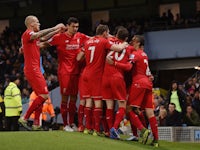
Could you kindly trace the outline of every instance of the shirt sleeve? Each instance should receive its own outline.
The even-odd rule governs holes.
[[[105,40],[105,47],[106,49],[110,49],[113,44],[113,43],[106,39]]]
[[[48,40],[48,43],[52,46],[56,46],[57,44],[58,35],[54,35],[53,37]]]

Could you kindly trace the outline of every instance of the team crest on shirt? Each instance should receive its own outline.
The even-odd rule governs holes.
[[[129,59],[131,59],[131,60],[135,58],[135,55],[134,54],[130,54]]]
[[[77,42],[79,45],[80,43],[80,39],[78,37]]]

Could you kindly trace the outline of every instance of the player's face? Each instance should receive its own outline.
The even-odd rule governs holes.
[[[79,28],[79,23],[72,23],[69,25],[67,25],[67,30],[70,34],[74,35],[76,32],[77,34],[77,32]]]
[[[37,32],[40,30],[40,24],[38,18],[33,18],[32,26],[34,31]]]
[[[139,43],[140,42],[138,42],[136,37],[133,37],[131,41],[130,40],[130,45],[134,46],[132,47],[137,47]]]
[[[110,30],[106,31],[103,33],[103,37],[106,38],[110,37],[109,36],[109,31]]]

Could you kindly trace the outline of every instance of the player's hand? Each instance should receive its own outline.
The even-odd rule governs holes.
[[[129,45],[128,42],[123,42],[122,44],[124,47],[125,48]]]
[[[126,48],[127,46],[128,48],[128,43],[126,42],[122,42],[124,43],[120,43],[119,45],[121,49],[122,50]]]
[[[21,46],[19,49],[19,54],[23,54],[23,48]]]
[[[107,56],[106,58],[106,62],[111,65],[114,65],[114,62],[111,56]]]
[[[60,23],[56,25],[55,28],[60,30],[60,32],[64,32],[66,29],[65,25],[62,23]]]
[[[152,74],[150,77],[149,75],[149,80],[152,82],[154,80],[154,76]]]

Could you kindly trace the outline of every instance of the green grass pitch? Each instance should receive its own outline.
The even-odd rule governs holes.
[[[160,146],[159,148],[155,148],[149,145],[149,144],[151,140],[149,139],[148,143],[146,145],[142,145],[142,144],[137,142],[127,141],[113,140],[108,138],[102,137],[98,137],[90,135],[86,135],[82,133],[74,132],[72,133],[60,131],[38,132],[40,131],[36,132],[18,131],[20,132],[0,132],[0,150],[152,150],[156,149],[163,150],[200,150],[200,143],[188,143],[160,141]]]

